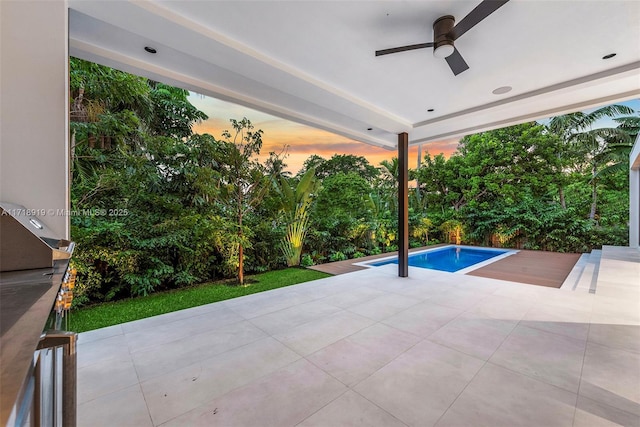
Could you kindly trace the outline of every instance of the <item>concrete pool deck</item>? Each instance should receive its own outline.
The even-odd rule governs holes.
[[[409,278],[398,278],[395,266],[383,266],[190,309],[81,334],[78,343],[78,418],[80,426],[340,426],[344,425],[417,426],[553,426],[640,425],[640,250],[605,246],[595,294],[412,268]]]

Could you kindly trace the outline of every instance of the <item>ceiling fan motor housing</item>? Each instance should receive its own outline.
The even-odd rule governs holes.
[[[454,26],[455,22],[454,16],[446,15],[439,18],[433,23],[434,39],[434,56],[444,58],[452,54],[453,53],[454,41],[450,33]]]

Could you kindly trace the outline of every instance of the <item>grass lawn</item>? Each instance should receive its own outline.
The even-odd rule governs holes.
[[[69,313],[69,331],[82,332],[114,325],[197,306],[300,283],[331,276],[317,271],[298,268],[291,268],[283,270],[272,271],[247,277],[245,281],[251,284],[244,287],[214,282],[177,290],[153,294],[149,296],[117,301],[73,310]]]

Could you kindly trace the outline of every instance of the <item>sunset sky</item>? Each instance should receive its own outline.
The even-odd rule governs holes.
[[[294,174],[298,172],[304,161],[311,155],[316,154],[328,159],[335,154],[350,154],[364,156],[372,165],[377,166],[382,160],[388,160],[397,155],[396,150],[389,150],[352,140],[348,138],[276,117],[241,106],[219,100],[214,98],[191,94],[188,99],[192,104],[208,115],[209,119],[195,126],[193,130],[197,133],[208,133],[219,139],[222,131],[231,127],[229,119],[241,119],[246,116],[256,128],[264,131],[262,150],[258,160],[262,161],[268,157],[270,152],[280,153],[288,144],[288,156],[285,161],[288,166],[288,170]],[[451,140],[442,142],[423,144],[423,153],[428,150],[432,155],[443,153],[448,156],[456,150],[458,140]],[[409,166],[415,168],[417,161],[417,147],[411,147],[409,155]]]
[[[229,119],[241,119],[245,116],[251,121],[255,128],[263,130],[263,146],[258,160],[263,161],[268,157],[270,152],[280,153],[288,145],[288,155],[285,162],[288,166],[288,170],[294,174],[298,172],[304,161],[311,155],[316,154],[328,159],[335,154],[350,154],[364,156],[373,166],[378,166],[381,161],[390,159],[396,155],[396,150],[389,150],[356,141],[324,131],[276,117],[238,105],[192,93],[189,97],[189,101],[200,110],[208,115],[209,119],[195,126],[193,130],[197,133],[208,133],[219,139],[223,130],[231,128]],[[444,153],[447,157],[456,150],[458,139],[438,142],[427,143],[422,146],[423,153],[428,152],[433,155]],[[417,162],[417,147],[411,147],[409,154],[409,166],[415,169]],[[638,99],[622,103],[640,111],[640,100]],[[615,123],[610,120],[601,122],[598,127],[616,127]]]

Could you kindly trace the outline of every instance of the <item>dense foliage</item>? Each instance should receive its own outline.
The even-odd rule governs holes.
[[[187,101],[189,92],[74,58],[71,62],[72,208],[72,238],[78,243],[74,262],[80,274],[76,304],[119,299],[235,276],[241,285],[245,274],[362,256],[397,250],[397,158],[375,167],[362,156],[336,155],[328,159],[312,154],[296,177],[286,172],[286,157],[273,153],[263,165],[256,160],[265,136],[246,119],[230,120],[230,128],[219,137],[193,134],[193,125],[208,117]],[[463,138],[456,153],[450,157],[426,155],[419,170],[410,171],[415,183],[410,193],[410,245],[419,246],[443,241],[561,251],[586,251],[604,244],[626,244],[628,209],[628,152],[638,130],[638,118],[629,110],[615,105],[588,114],[578,113],[553,119],[546,125],[528,123]],[[622,114],[617,129],[591,129],[598,118]]]

